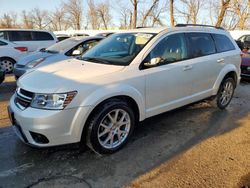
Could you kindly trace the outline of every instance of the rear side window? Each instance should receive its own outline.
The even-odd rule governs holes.
[[[42,41],[53,40],[55,39],[51,36],[52,35],[46,32],[42,32],[34,31],[33,33],[32,31],[32,36],[33,40],[38,41]]]
[[[235,48],[231,41],[227,36],[220,34],[213,34],[213,36],[217,50],[218,53],[227,51],[234,50]]]
[[[32,41],[32,39],[31,32],[29,31],[8,31],[9,40],[12,41]]]
[[[204,56],[216,53],[216,50],[215,45],[213,39],[210,34],[206,33],[186,33],[187,38],[188,42],[189,56],[189,58],[192,58]]]

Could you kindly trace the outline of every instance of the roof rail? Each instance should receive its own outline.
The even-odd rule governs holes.
[[[198,24],[176,24],[175,27],[186,27],[190,26],[203,27],[210,27],[223,30],[225,29],[223,27],[219,27],[210,25]]]

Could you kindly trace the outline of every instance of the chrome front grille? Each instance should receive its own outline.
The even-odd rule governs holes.
[[[34,94],[31,92],[24,90],[20,88],[17,88],[16,93],[15,103],[19,109],[20,108],[22,110],[23,110],[30,106]]]

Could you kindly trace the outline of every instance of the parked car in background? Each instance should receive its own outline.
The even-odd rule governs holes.
[[[237,40],[241,37],[245,35],[250,35],[250,30],[231,30],[233,31],[229,31],[229,32],[234,40]]]
[[[0,66],[0,84],[4,81],[5,77],[5,72]]]
[[[30,52],[42,49],[42,48],[46,48],[56,43],[58,41],[57,40],[56,36],[52,32],[40,30],[17,29],[16,29],[0,29],[0,39],[4,39],[15,43],[19,45],[22,45],[28,47],[28,51]]]
[[[17,134],[25,143],[41,147],[45,147],[78,142],[85,143],[93,150],[100,153],[112,153],[122,148],[131,137],[136,123],[150,117],[188,104],[212,97],[215,103],[221,109],[225,109],[229,104],[233,96],[236,87],[240,79],[240,50],[235,42],[227,32],[221,29],[200,27],[188,27],[180,26],[172,28],[148,28],[125,31],[110,36],[88,51],[80,58],[63,61],[36,69],[18,79],[16,92],[10,100],[9,114]]]
[[[248,35],[244,35],[240,37],[237,41],[237,43],[239,43],[241,47],[241,49],[248,48],[250,49],[250,34]]]
[[[38,67],[43,66],[63,60],[82,55],[86,51],[91,48],[104,38],[104,37],[97,36],[95,37],[74,37],[64,40],[53,45],[45,49],[39,50],[41,51],[34,52],[25,57],[21,58],[15,66],[14,69],[14,74],[16,78],[17,79],[29,70],[35,67]]]
[[[241,57],[242,55],[241,70],[241,78],[244,79],[248,79],[249,81],[250,77],[250,51],[244,51],[246,52],[242,52],[242,53]]]
[[[14,65],[17,61],[20,58],[26,55],[27,55],[28,48],[19,44],[17,44],[7,41],[3,39],[0,39],[0,66],[6,73],[10,73],[13,71]]]

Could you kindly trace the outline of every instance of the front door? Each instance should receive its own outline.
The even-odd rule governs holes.
[[[143,62],[143,68],[142,68],[145,73],[146,79],[146,118],[163,112],[186,104],[186,100],[191,93],[192,85],[192,74],[190,74],[192,67],[192,63],[190,60],[186,60],[188,56],[185,37],[181,32],[176,34],[168,35],[159,42],[148,55]]]

